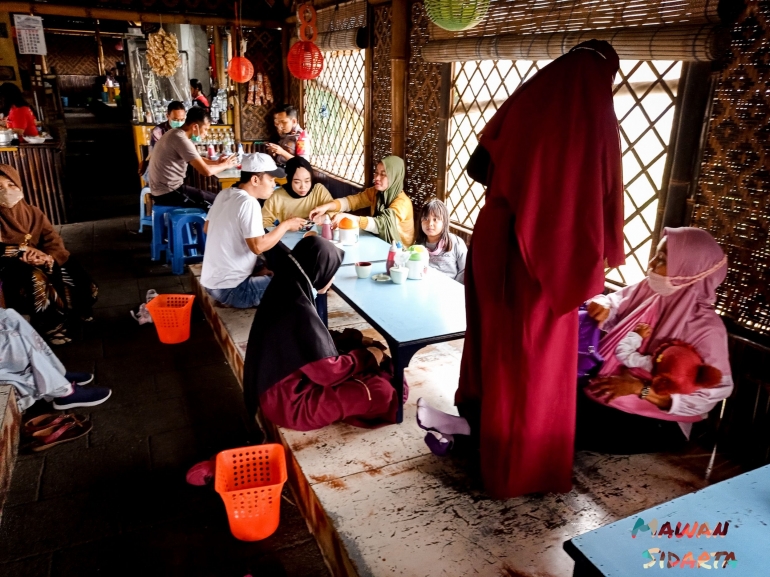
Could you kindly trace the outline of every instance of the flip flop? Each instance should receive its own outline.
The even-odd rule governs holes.
[[[454,436],[433,431],[428,431],[424,439],[425,443],[434,455],[441,457],[446,456],[452,448],[454,443]]]
[[[209,484],[213,481],[215,474],[215,458],[205,461],[199,462],[189,469],[186,475],[186,480],[188,484],[195,486],[205,486]]]
[[[436,432],[442,434],[437,429],[430,427],[425,426],[421,421],[419,415],[419,410],[416,410],[416,421],[419,427],[424,430],[430,432]],[[417,399],[417,409],[427,405],[422,397]]]
[[[69,420],[74,419],[84,423],[89,418],[81,415],[66,413],[48,413],[32,418],[25,422],[22,428],[22,434],[25,436],[31,436],[35,433],[56,426]]]
[[[36,432],[32,436],[38,441],[31,447],[31,451],[38,452],[46,450],[54,446],[75,440],[87,434],[91,431],[93,424],[89,421],[82,421],[74,418],[62,424]]]

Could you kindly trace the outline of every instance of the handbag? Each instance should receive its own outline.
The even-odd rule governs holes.
[[[589,316],[586,305],[582,305],[579,309],[578,316],[579,331],[578,338],[578,369],[577,374],[579,378],[595,374],[598,369],[603,363],[604,359],[599,353],[599,343],[601,336],[601,330],[597,322]]]

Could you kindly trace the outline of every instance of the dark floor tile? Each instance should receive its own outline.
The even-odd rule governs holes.
[[[36,501],[38,498],[40,481],[44,465],[44,456],[37,454],[30,458],[16,461],[12,472],[11,485],[6,497],[5,506],[11,506],[20,505]]]
[[[6,562],[53,551],[72,545],[86,542],[118,534],[120,527],[119,519],[107,514],[118,496],[112,493],[102,493],[91,491],[4,509],[0,531],[0,564]]]
[[[51,569],[52,559],[52,554],[44,554],[5,564],[0,564],[0,575],[11,577],[49,577]]]
[[[185,428],[157,434],[150,437],[150,446],[151,462],[153,470],[173,469],[175,470],[195,462],[200,455],[195,432],[191,426]],[[202,459],[207,457],[199,457]]]
[[[159,293],[183,293],[184,291],[180,276],[164,274],[162,274],[140,278],[138,281],[139,290],[144,293],[150,289],[154,289]]]

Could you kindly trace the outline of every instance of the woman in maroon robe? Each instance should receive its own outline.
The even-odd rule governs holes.
[[[392,372],[391,362],[376,342],[363,337],[359,331],[347,330],[342,333],[330,333],[317,314],[313,299],[313,288],[322,295],[330,286],[345,253],[317,235],[300,241],[289,255],[277,255],[273,265],[275,274],[261,302],[250,331],[244,369],[244,393],[248,412],[255,415],[258,405],[270,421],[280,426],[303,431],[318,429],[338,421],[365,427],[395,423],[398,406],[396,392],[391,384]]]
[[[619,65],[617,54],[607,42],[592,41],[579,45],[538,72],[510,97],[486,126],[479,142],[490,156],[486,202],[476,221],[466,269],[467,330],[456,404],[479,438],[482,476],[487,492],[498,499],[536,492],[565,492],[571,489],[576,407],[577,307],[603,289],[604,267],[623,264],[621,152],[611,84]]]

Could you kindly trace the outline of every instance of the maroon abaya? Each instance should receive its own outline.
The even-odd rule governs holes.
[[[605,258],[609,267],[623,263],[621,151],[612,95],[612,81],[618,66],[618,57],[608,43],[591,40],[546,66],[511,96],[485,128],[480,142],[491,158],[486,201],[475,225],[466,271],[467,330],[456,405],[477,427],[480,442],[482,475],[487,493],[499,499],[535,492],[565,492],[571,489],[576,403],[577,341],[577,307],[603,289]]]

